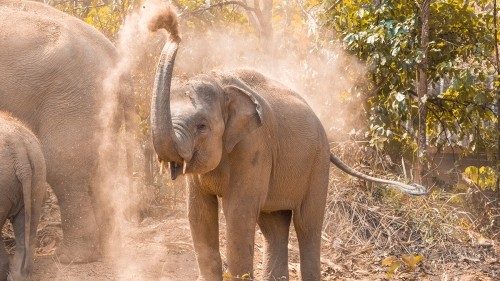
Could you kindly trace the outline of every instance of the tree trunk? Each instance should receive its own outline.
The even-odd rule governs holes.
[[[272,23],[272,18],[273,0],[262,0],[262,9],[260,5],[260,0],[253,0],[253,10],[246,10],[246,12],[250,22],[259,38],[262,47],[264,52],[271,55],[273,48],[273,43],[274,33]]]
[[[428,57],[429,31],[430,0],[423,0],[421,8],[421,19],[422,23],[421,40],[421,47],[423,54],[423,58],[421,62],[418,66],[417,75],[418,112],[418,137],[417,141],[418,147],[418,156],[417,167],[416,182],[425,186],[428,186],[427,178],[428,174],[428,166],[427,151],[426,122],[427,112],[426,103],[428,86],[427,81]]]
[[[499,202],[498,199],[500,199],[500,89],[498,89],[498,85],[496,83],[497,101],[496,99],[497,116],[497,120],[496,124],[498,136],[497,134],[497,154],[495,163],[496,175],[496,182],[497,202]],[[500,58],[498,44],[498,37],[497,14],[497,2],[498,1],[494,0],[493,14],[494,26],[495,53],[497,78],[496,79],[498,84],[498,78],[500,77]]]

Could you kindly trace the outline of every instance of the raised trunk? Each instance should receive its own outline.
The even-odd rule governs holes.
[[[163,48],[159,61],[156,73],[151,106],[151,123],[153,147],[158,155],[162,168],[165,162],[169,163],[172,179],[175,179],[180,172],[182,166],[182,173],[186,172],[186,160],[181,157],[178,151],[178,141],[173,129],[170,106],[170,91],[172,79],[173,68],[179,43],[181,39],[179,33],[177,16],[174,8],[170,4],[156,14],[148,24],[148,28],[154,32],[160,29],[164,29],[170,34],[169,39]]]
[[[182,159],[177,152],[176,138],[172,124],[170,106],[170,92],[173,68],[178,47],[178,42],[174,41],[168,41],[165,45],[161,53],[156,73],[151,106],[151,125],[153,146],[159,158],[160,162],[165,161],[169,162],[173,161],[178,163],[182,163]]]

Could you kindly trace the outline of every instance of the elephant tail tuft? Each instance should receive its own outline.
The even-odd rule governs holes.
[[[179,30],[178,17],[174,7],[172,5],[168,5],[167,7],[162,9],[154,16],[153,16],[148,25],[149,31],[155,32],[160,29],[165,29],[170,35],[172,40],[178,43],[181,39]]]

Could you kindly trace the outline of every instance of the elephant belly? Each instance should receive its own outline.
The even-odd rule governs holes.
[[[312,169],[306,165],[298,165],[298,167],[287,167],[291,170],[285,172],[284,168],[280,176],[271,180],[267,197],[262,210],[268,212],[283,210],[293,210],[300,206],[307,196],[318,196],[314,194],[323,194],[327,189],[329,172],[328,174],[329,166],[325,159],[326,165],[321,163],[313,163],[310,165],[317,165]]]
[[[329,173],[329,148],[325,137],[319,133],[315,133],[316,136],[307,138],[302,137],[294,140],[289,137],[287,142],[280,143],[281,152],[275,154],[268,193],[263,210],[271,211],[284,210],[293,210],[300,206],[306,197],[311,196],[319,196],[316,194],[324,194],[327,189]]]

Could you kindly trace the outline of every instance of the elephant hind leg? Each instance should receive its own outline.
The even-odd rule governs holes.
[[[1,233],[1,231],[6,220],[6,213],[4,213],[0,208],[0,281],[3,281],[7,279],[7,277],[9,270],[9,263],[8,254],[5,248],[3,240]]]
[[[294,212],[293,221],[299,245],[301,272],[302,280],[315,281],[321,280],[321,266],[320,262],[321,248],[321,234],[325,209],[328,186],[328,167],[323,171],[318,169],[316,174],[312,173],[309,191],[299,207]]]
[[[9,270],[9,266],[8,255],[5,249],[5,247],[2,239],[0,239],[0,281],[8,280],[7,279],[7,278]],[[1,234],[0,237],[1,238]]]
[[[76,264],[94,262],[100,257],[98,233],[94,213],[92,207],[91,199],[85,188],[75,188],[70,193],[62,195],[56,192],[61,210],[61,214],[63,234],[63,241],[58,246],[54,255],[57,262],[64,264]]]
[[[269,213],[262,213],[259,215],[258,224],[262,232],[265,239],[264,268],[263,280],[289,280],[288,265],[288,246],[289,230],[292,214],[290,210],[280,211]]]
[[[309,220],[321,220],[318,218],[300,218],[294,217],[294,225],[297,235],[300,254],[300,263],[302,280],[318,281],[321,280],[320,258],[321,242],[321,223],[311,222]],[[318,214],[318,217],[322,217],[322,214]]]
[[[71,264],[87,263],[96,261],[100,258],[98,229],[96,221],[93,204],[89,191],[88,175],[83,174],[73,174],[71,178],[67,177],[62,181],[53,181],[52,187],[56,195],[60,209],[63,234],[63,239],[61,243],[57,245],[57,248],[54,254],[54,259],[58,262],[64,264]]]

